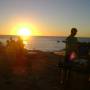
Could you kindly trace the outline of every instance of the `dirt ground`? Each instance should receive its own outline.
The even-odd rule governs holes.
[[[72,72],[71,78],[70,81],[67,81],[63,84],[60,83],[62,79],[61,75],[60,70],[58,66],[59,60],[61,60],[61,56],[59,56],[49,52],[37,52],[33,53],[30,53],[27,57],[27,63],[25,67],[27,68],[26,72],[28,73],[24,75],[12,74],[11,72],[9,73],[5,73],[2,75],[0,75],[0,90],[8,90],[6,89],[11,90],[90,90],[90,83],[86,80],[88,80],[88,75],[73,71]]]

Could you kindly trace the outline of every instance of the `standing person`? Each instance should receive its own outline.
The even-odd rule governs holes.
[[[75,59],[74,56],[77,57],[78,53],[78,46],[77,48],[78,44],[78,40],[77,37],[74,36],[77,34],[77,29],[76,28],[72,28],[71,31],[70,35],[67,37],[65,43],[66,43],[66,47],[65,60],[65,65],[64,63],[65,67],[64,69],[65,69],[64,79],[65,81],[70,79],[72,66],[72,60]],[[72,54],[72,52],[73,52],[73,53]]]
[[[0,42],[0,78],[1,80],[1,76],[5,75],[6,74],[7,64],[6,58],[5,47],[1,41]]]

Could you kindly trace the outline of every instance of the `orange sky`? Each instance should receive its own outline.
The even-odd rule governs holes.
[[[31,30],[32,34],[32,36],[65,36],[69,35],[70,31],[72,27],[76,27],[78,30],[77,36],[90,37],[90,0],[0,0],[0,35],[16,35],[20,28],[29,28]]]

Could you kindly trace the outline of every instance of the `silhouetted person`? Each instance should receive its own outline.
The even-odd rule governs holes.
[[[71,34],[67,37],[65,43],[66,43],[66,47],[65,60],[65,65],[64,63],[65,67],[65,73],[64,80],[69,80],[71,75],[72,63],[73,61],[72,60],[75,55],[77,59],[78,50],[78,46],[77,48],[78,44],[78,40],[77,37],[74,36],[77,34],[77,29],[76,28],[72,28],[71,30]],[[69,55],[73,54],[72,55],[72,56]],[[73,53],[72,54],[72,52],[73,52]]]
[[[0,42],[0,55],[3,55],[5,52],[5,48],[2,42]]]
[[[10,57],[12,55],[13,56],[15,52],[16,47],[16,43],[15,40],[11,39],[13,38],[11,36],[10,39],[6,41],[6,51],[9,55],[10,53]]]
[[[18,39],[16,43],[17,43],[18,49],[23,50],[24,48],[23,39],[22,41],[21,37],[18,37]]]
[[[14,41],[12,37],[10,37],[10,41],[9,39],[10,43],[11,43],[15,42]]]
[[[6,47],[8,47],[10,43],[10,41],[8,39],[6,42]]]
[[[6,63],[6,58],[5,47],[1,41],[0,43],[0,76],[1,76],[5,75],[5,72],[7,68],[6,65],[7,61]]]

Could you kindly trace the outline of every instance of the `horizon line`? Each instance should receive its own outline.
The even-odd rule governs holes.
[[[39,37],[67,37],[67,34],[66,36],[62,35],[64,36],[60,35],[61,36],[57,35],[35,35],[37,36],[33,35],[30,35],[31,38],[32,36]],[[20,35],[16,35],[4,34],[6,35],[3,34],[1,35],[0,36],[18,36]],[[90,37],[86,36],[76,36],[78,37],[82,38],[80,37],[86,38],[90,38]]]

